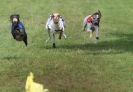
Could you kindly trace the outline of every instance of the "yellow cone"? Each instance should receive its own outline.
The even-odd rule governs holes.
[[[26,92],[49,92],[48,89],[44,89],[42,84],[41,84],[34,82],[34,76],[32,72],[29,72],[31,73],[27,76],[26,85],[25,86]]]

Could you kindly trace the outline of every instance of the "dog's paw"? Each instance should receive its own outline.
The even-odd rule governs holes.
[[[99,38],[100,37],[96,37],[97,41]]]

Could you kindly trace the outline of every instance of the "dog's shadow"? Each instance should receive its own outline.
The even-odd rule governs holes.
[[[111,53],[115,54],[129,52],[133,53],[133,39],[132,41],[133,34],[113,34],[111,35],[115,35],[119,38],[116,40],[104,41],[100,41],[97,43],[91,43],[79,44],[63,45],[58,46],[59,49],[64,49],[79,50],[83,50],[91,54],[113,54]]]
[[[16,60],[20,59],[20,57],[14,56],[6,56],[1,59],[5,60],[9,60],[7,61],[12,60]]]

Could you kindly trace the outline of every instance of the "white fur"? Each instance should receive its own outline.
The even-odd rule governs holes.
[[[48,18],[47,23],[46,21],[46,26],[45,26],[48,32],[49,36],[49,38],[45,41],[48,42],[51,38],[54,44],[55,42],[55,34],[57,33],[61,33],[59,32],[54,31],[56,30],[62,30],[63,31],[62,34],[64,37],[65,39],[66,37],[66,36],[64,32],[64,24],[61,18],[60,18],[58,23],[56,25],[53,20],[53,19],[50,18],[52,17]]]
[[[13,18],[13,22],[17,22],[19,20],[17,18]]]

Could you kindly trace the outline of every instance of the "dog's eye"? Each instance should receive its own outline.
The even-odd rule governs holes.
[[[95,19],[96,19],[96,17],[92,18]]]
[[[56,16],[52,15],[52,19],[53,18]]]

